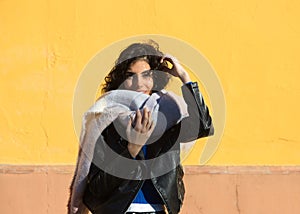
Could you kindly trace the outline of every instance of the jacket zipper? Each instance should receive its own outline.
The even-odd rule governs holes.
[[[168,213],[171,213],[168,205],[165,200],[163,196],[154,183],[151,177],[151,181],[156,190],[160,196],[164,203],[168,211]]]
[[[141,188],[142,184],[143,186],[144,180],[142,180],[139,182],[138,189],[134,195],[135,196],[131,198],[130,203],[127,204],[129,205],[127,205],[125,210],[124,213],[126,212],[134,199],[138,193]]]

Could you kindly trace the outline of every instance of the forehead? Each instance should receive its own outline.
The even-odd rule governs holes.
[[[150,69],[150,65],[149,64],[146,60],[140,59],[138,60],[137,60],[133,62],[132,63],[129,67],[130,72],[137,73],[144,72],[142,71],[148,70]]]

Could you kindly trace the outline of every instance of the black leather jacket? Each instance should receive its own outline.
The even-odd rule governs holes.
[[[113,124],[109,125],[103,132],[96,145],[93,162],[90,168],[87,184],[83,199],[84,204],[88,207],[91,212],[95,214],[121,214],[125,213],[141,187],[144,181],[141,176],[143,172],[159,171],[166,166],[173,166],[165,173],[158,176],[150,176],[154,186],[164,202],[169,214],[175,214],[179,213],[184,197],[185,190],[182,179],[184,174],[180,162],[180,142],[186,142],[211,135],[214,131],[209,111],[199,91],[197,82],[182,86],[182,90],[184,99],[187,104],[189,116],[185,118],[178,124],[169,129],[154,143],[147,146],[147,159],[155,160],[158,157],[167,154],[162,160],[154,161],[150,166],[139,161],[134,161],[138,164],[125,169],[133,179],[122,178],[109,174],[104,168],[110,167],[110,169],[117,168],[121,160],[117,157],[112,158],[107,156],[108,147],[120,155],[120,157],[132,158],[127,148],[127,142],[120,137]],[[144,156],[142,150],[135,159],[143,160]]]

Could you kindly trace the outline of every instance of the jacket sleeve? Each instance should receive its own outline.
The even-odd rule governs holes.
[[[140,163],[136,161],[133,161],[126,165],[125,168],[124,158],[129,161],[133,159],[129,152],[127,148],[127,142],[118,135],[112,124],[106,129],[104,130],[102,134],[98,139],[95,147],[93,159],[89,172],[87,182],[86,199],[91,195],[102,198],[106,198],[114,193],[125,178],[133,177],[133,178],[141,176],[142,167]],[[114,175],[116,173],[121,173],[122,177]],[[89,200],[85,200],[85,202],[89,202]]]
[[[187,105],[189,116],[183,119],[180,124],[179,134],[178,137],[180,142],[188,142],[200,138],[210,136],[214,134],[214,128],[212,123],[212,119],[209,113],[209,110],[205,103],[202,95],[199,90],[197,82],[192,82],[182,86],[182,91],[183,97]]]

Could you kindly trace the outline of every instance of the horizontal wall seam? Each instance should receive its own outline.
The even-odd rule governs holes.
[[[231,175],[238,174],[261,175],[268,175],[268,174],[272,175],[276,174],[281,175],[300,174],[300,166],[184,166],[185,174],[191,175],[212,174],[226,174]],[[18,165],[0,164],[0,174],[44,174],[48,173],[67,174],[73,174],[75,167],[74,165]]]

